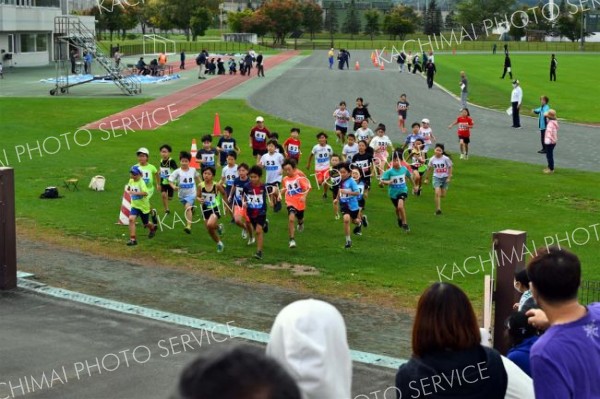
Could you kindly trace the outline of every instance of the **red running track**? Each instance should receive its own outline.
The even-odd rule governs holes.
[[[154,130],[178,118],[213,98],[245,82],[250,78],[239,75],[224,75],[216,76],[193,85],[187,88],[120,112],[84,126],[85,129],[121,130],[119,129],[136,131],[141,130]],[[265,69],[271,68],[297,55],[299,51],[288,51],[265,59]],[[179,62],[173,62],[178,70]]]

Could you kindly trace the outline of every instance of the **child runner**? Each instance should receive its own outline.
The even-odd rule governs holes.
[[[389,153],[388,152],[388,148],[393,148],[393,144],[387,135],[385,135],[386,128],[384,124],[379,124],[376,131],[376,136],[371,140],[370,145],[374,153],[374,157],[373,161],[376,167],[376,173],[379,177],[387,167]]]
[[[206,135],[201,138],[203,146],[204,147],[197,152],[196,157],[199,162],[202,172],[208,167],[216,168],[216,160],[217,150],[212,147],[212,135]]]
[[[363,195],[367,199],[371,184],[371,177],[374,172],[373,153],[369,150],[372,150],[368,145],[366,141],[362,140],[358,142],[359,148],[359,152],[353,156],[352,166],[355,166],[359,168],[361,172],[361,177],[365,183],[365,187]]]
[[[185,211],[186,226],[184,230],[187,234],[191,234],[192,214],[194,206],[194,202],[197,194],[197,186],[200,182],[200,177],[198,172],[196,169],[189,166],[192,157],[189,152],[184,151],[180,153],[180,168],[176,169],[169,177],[169,183],[173,189],[173,190],[178,191],[178,198],[184,207]]]
[[[414,186],[413,187],[413,194],[420,196],[421,192],[421,178],[427,170],[427,154],[424,150],[425,146],[421,139],[417,139],[413,144],[413,148],[407,152],[402,153],[404,157],[408,162],[408,164],[413,175]]]
[[[547,124],[544,138],[544,142],[546,151],[546,155],[548,167],[543,170],[543,173],[548,174],[554,173],[554,157],[553,153],[557,143],[559,126],[557,121],[557,117],[555,109],[549,109],[545,114],[548,121]]]
[[[283,179],[283,190],[285,193],[285,201],[287,206],[288,214],[289,248],[296,248],[295,236],[296,222],[297,220],[297,230],[300,232],[304,231],[304,213],[306,205],[306,198],[311,187],[307,178],[299,173],[297,169],[297,164],[295,159],[286,159],[283,164],[283,169],[285,176]]]
[[[342,154],[344,162],[346,162],[351,163],[354,155],[358,153],[358,145],[356,141],[356,137],[354,133],[349,133],[347,137],[348,142],[344,146],[342,150]]]
[[[360,209],[359,216],[362,222],[362,226],[366,228],[368,227],[368,219],[366,214],[363,213],[366,207],[366,201],[364,195],[365,184],[361,176],[360,169],[356,167],[352,167],[351,175],[353,179],[356,183],[359,189],[359,196],[357,197],[358,203]]]
[[[406,133],[406,128],[405,123],[407,119],[407,112],[409,108],[409,103],[408,103],[406,94],[402,93],[399,100],[397,103],[398,120],[399,128],[402,132],[402,133]]]
[[[318,142],[313,148],[309,157],[307,165],[307,171],[310,171],[310,165],[314,156],[315,161],[315,174],[318,186],[323,186],[323,199],[327,198],[327,185],[323,185],[330,167],[330,158],[333,153],[331,146],[327,144],[327,133],[321,132],[316,135]]]
[[[260,157],[267,152],[267,141],[270,137],[270,131],[265,127],[264,123],[264,119],[261,115],[256,118],[256,125],[251,129],[250,134],[250,142],[249,146],[253,149],[253,155],[256,159],[257,165],[260,161]]]
[[[249,169],[249,176],[250,182],[245,185],[243,191],[243,204],[255,233],[257,247],[257,251],[253,257],[261,260],[263,256],[263,243],[264,239],[263,234],[268,232],[268,220],[266,219],[267,211],[267,203],[268,199],[266,186],[261,181],[262,169],[259,165],[255,165]]]
[[[238,165],[236,164],[237,156],[236,151],[228,152],[227,159],[227,164],[222,168],[220,185],[224,187],[226,195],[225,196],[226,209],[226,213],[233,217],[230,222],[235,223],[235,221],[232,210],[233,210],[233,205],[231,199],[231,194],[232,190],[235,180],[238,176]]]
[[[361,125],[363,120],[367,120],[367,122],[370,118],[372,122],[375,123],[370,114],[368,110],[368,104],[364,104],[363,98],[359,96],[356,100],[356,106],[352,113],[352,120],[354,124],[353,130],[357,131]]]
[[[390,198],[395,208],[399,226],[408,233],[410,230],[407,221],[405,206],[405,201],[408,196],[408,188],[406,182],[406,178],[409,177],[412,179],[412,175],[406,167],[401,165],[402,157],[402,153],[396,150],[392,155],[392,168],[385,171],[382,176],[381,181],[384,184],[389,185],[388,192]]]
[[[286,158],[294,159],[298,162],[300,158],[301,153],[300,149],[301,145],[301,141],[298,138],[300,134],[300,128],[292,127],[290,131],[290,136],[283,144],[284,153]]]
[[[333,204],[334,216],[337,221],[340,217],[338,202],[335,200],[338,198],[339,188],[340,179],[339,174],[340,157],[336,154],[332,154],[331,159],[331,165],[327,175],[327,179],[326,184],[330,185],[331,187]]]
[[[279,134],[276,132],[272,132],[270,138],[271,139],[275,141],[276,148],[276,152],[277,152],[285,156],[285,151],[284,147],[280,144],[279,143]],[[268,145],[268,140],[267,143]]]
[[[420,135],[420,131],[421,125],[416,122],[411,125],[412,129],[411,134],[406,137],[405,142],[402,147],[403,151],[407,150],[411,151],[413,147],[413,143],[419,138],[422,142],[426,142],[425,141],[424,137]]]
[[[469,111],[466,107],[461,110],[461,113],[453,123],[448,126],[449,129],[458,124],[458,135],[460,147],[460,153],[461,151],[460,159],[468,160],[469,147],[470,139],[470,131],[473,127],[473,121],[470,117]]]
[[[350,167],[346,164],[339,164],[339,170],[341,179],[339,193],[338,197],[335,201],[339,201],[341,211],[343,215],[345,239],[345,249],[351,248],[352,242],[350,232],[350,224],[351,222],[355,224],[354,233],[361,236],[361,225],[362,223],[359,217],[359,212],[360,210],[357,199],[360,194],[359,189],[355,182],[350,175]]]
[[[203,216],[206,228],[210,236],[217,244],[217,252],[222,253],[225,246],[219,237],[223,234],[222,225],[218,223],[219,218],[221,217],[219,209],[219,194],[225,195],[225,191],[222,186],[219,185],[214,182],[214,178],[216,171],[213,166],[207,166],[203,172],[203,181],[200,186],[197,197],[202,207]]]
[[[248,245],[251,245],[255,242],[253,237],[251,224],[247,214],[246,208],[243,207],[243,196],[244,186],[249,183],[248,172],[250,167],[245,163],[241,163],[238,167],[238,176],[234,181],[232,189],[230,193],[230,201],[233,205],[234,218],[237,225],[242,228],[242,239],[248,239]]]
[[[129,218],[129,226],[130,238],[126,246],[133,246],[137,245],[136,232],[136,220],[138,215],[141,217],[144,227],[149,229],[149,238],[154,238],[157,229],[156,225],[149,221],[150,210],[150,206],[148,198],[148,189],[142,177],[142,171],[137,165],[130,168],[130,179],[127,186],[126,191],[131,197],[131,210]]]
[[[425,118],[423,118],[421,122],[422,126],[420,126],[419,131],[419,135],[423,136],[425,146],[423,151],[427,152],[432,144],[436,139],[433,134],[429,119]]]
[[[161,184],[160,184],[162,199],[165,210],[165,215],[170,213],[168,201],[172,200],[173,196],[173,190],[169,183],[169,177],[174,170],[177,169],[177,164],[171,157],[172,149],[170,145],[165,144],[160,147],[161,160],[160,165],[160,172]]]
[[[445,152],[444,144],[436,144],[434,156],[430,159],[428,169],[424,179],[424,184],[428,184],[428,177],[433,171],[433,184],[435,192],[436,215],[442,215],[441,206],[441,198],[445,197],[448,187],[452,177],[453,164],[449,156]]]
[[[216,148],[219,153],[219,158],[221,167],[224,167],[227,163],[227,155],[231,152],[235,152],[238,156],[241,150],[237,145],[236,140],[232,136],[233,132],[233,128],[229,126],[226,126],[223,131],[223,135],[220,137]]]
[[[285,159],[282,153],[276,152],[276,147],[277,143],[274,139],[270,139],[267,145],[268,152],[261,157],[260,164],[266,171],[266,186],[275,212],[279,212],[282,208],[279,192],[282,179],[282,166]]]
[[[341,101],[338,108],[333,112],[333,116],[335,119],[336,142],[342,142],[342,145],[345,141],[345,136],[347,132],[348,128],[348,123],[350,120],[350,114],[346,107],[346,101]]]
[[[147,198],[151,208],[150,212],[153,224],[158,224],[156,209],[152,208],[150,201],[154,193],[155,189],[160,189],[160,177],[157,169],[155,166],[148,163],[149,159],[149,150],[144,147],[138,149],[136,153],[138,160],[137,166],[138,166],[142,173],[142,177],[147,188]]]
[[[367,145],[369,144],[374,135],[373,131],[368,127],[368,121],[364,120],[365,121],[361,122],[361,126],[355,131],[355,135],[358,142],[362,140],[366,141]]]

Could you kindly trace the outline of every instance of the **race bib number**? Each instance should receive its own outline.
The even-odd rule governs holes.
[[[216,200],[216,195],[213,193],[202,193],[202,197],[204,201],[204,205],[207,206],[211,206],[215,204]]]
[[[265,166],[266,170],[270,171],[274,171],[278,169],[278,167],[277,163],[273,160],[269,160],[265,161]]]
[[[288,153],[290,154],[294,154],[294,155],[299,153],[299,147],[297,145],[291,144],[289,145],[288,146]]]
[[[168,178],[170,174],[170,169],[165,167],[161,167],[160,170],[160,174],[161,178]]]
[[[368,170],[369,166],[369,164],[367,160],[362,160],[360,161],[356,161],[355,164],[356,166],[365,172]]]
[[[137,187],[133,187],[129,186],[127,188],[128,191],[131,191],[135,193],[139,193],[140,191],[141,190]],[[135,195],[131,195],[131,199],[134,200],[139,200],[143,199],[143,196],[133,194]]]
[[[359,185],[358,188],[359,188],[359,192],[361,196],[364,194],[364,187],[363,185]]]
[[[317,155],[317,159],[316,157],[317,163],[325,163],[329,162],[329,153],[320,153],[318,154]]]
[[[398,188],[404,185],[405,185],[405,176],[393,176],[391,180],[391,184],[394,188]]]
[[[237,200],[240,200],[242,198],[243,194],[243,187],[236,187],[235,195]]]
[[[179,185],[180,189],[189,189],[194,188],[194,179],[191,177],[184,177],[180,179],[180,183]]]
[[[302,193],[302,189],[298,181],[297,180],[292,182],[291,182],[286,185],[287,193],[289,195],[295,195],[300,194]]]
[[[255,132],[255,139],[257,142],[261,142],[265,141],[266,137],[266,133],[262,132]]]
[[[355,117],[355,121],[358,122],[362,122],[364,119],[364,115],[356,115]]]
[[[147,171],[142,171],[142,177],[145,183],[148,185],[150,181],[150,173]]]
[[[469,125],[464,123],[459,123],[458,125],[458,129],[464,131],[469,129]]]
[[[234,181],[237,177],[235,174],[226,174],[225,177],[226,182],[228,186],[230,186],[232,185]]]
[[[223,151],[232,151],[234,150],[234,146],[233,142],[224,142],[223,141],[222,146]]]
[[[259,209],[263,207],[263,196],[261,195],[252,194],[247,196],[247,203],[249,208],[255,209]]]
[[[210,166],[214,165],[214,154],[202,154],[202,162],[204,165],[205,166]]]

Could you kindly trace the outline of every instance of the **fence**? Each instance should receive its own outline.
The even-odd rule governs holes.
[[[582,281],[579,291],[579,302],[585,305],[589,304],[593,302],[600,302],[600,281]]]
[[[254,45],[251,43],[242,43],[230,42],[215,41],[211,42],[180,42],[176,43],[177,52],[186,51],[186,53],[193,54],[198,53],[204,49],[211,53],[244,53],[251,49],[257,51],[269,48],[261,45]],[[122,54],[131,55],[143,54],[144,49],[142,44],[128,44],[124,45],[121,45],[119,49]]]

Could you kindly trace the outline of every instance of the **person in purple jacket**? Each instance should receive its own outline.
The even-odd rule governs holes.
[[[531,349],[530,360],[536,399],[600,398],[600,303],[594,303],[584,306],[578,302],[578,292],[581,280],[581,265],[577,256],[563,249],[552,247],[540,251],[528,264],[527,271],[530,280],[532,295],[545,314],[550,326]],[[539,327],[536,321],[534,327]]]

